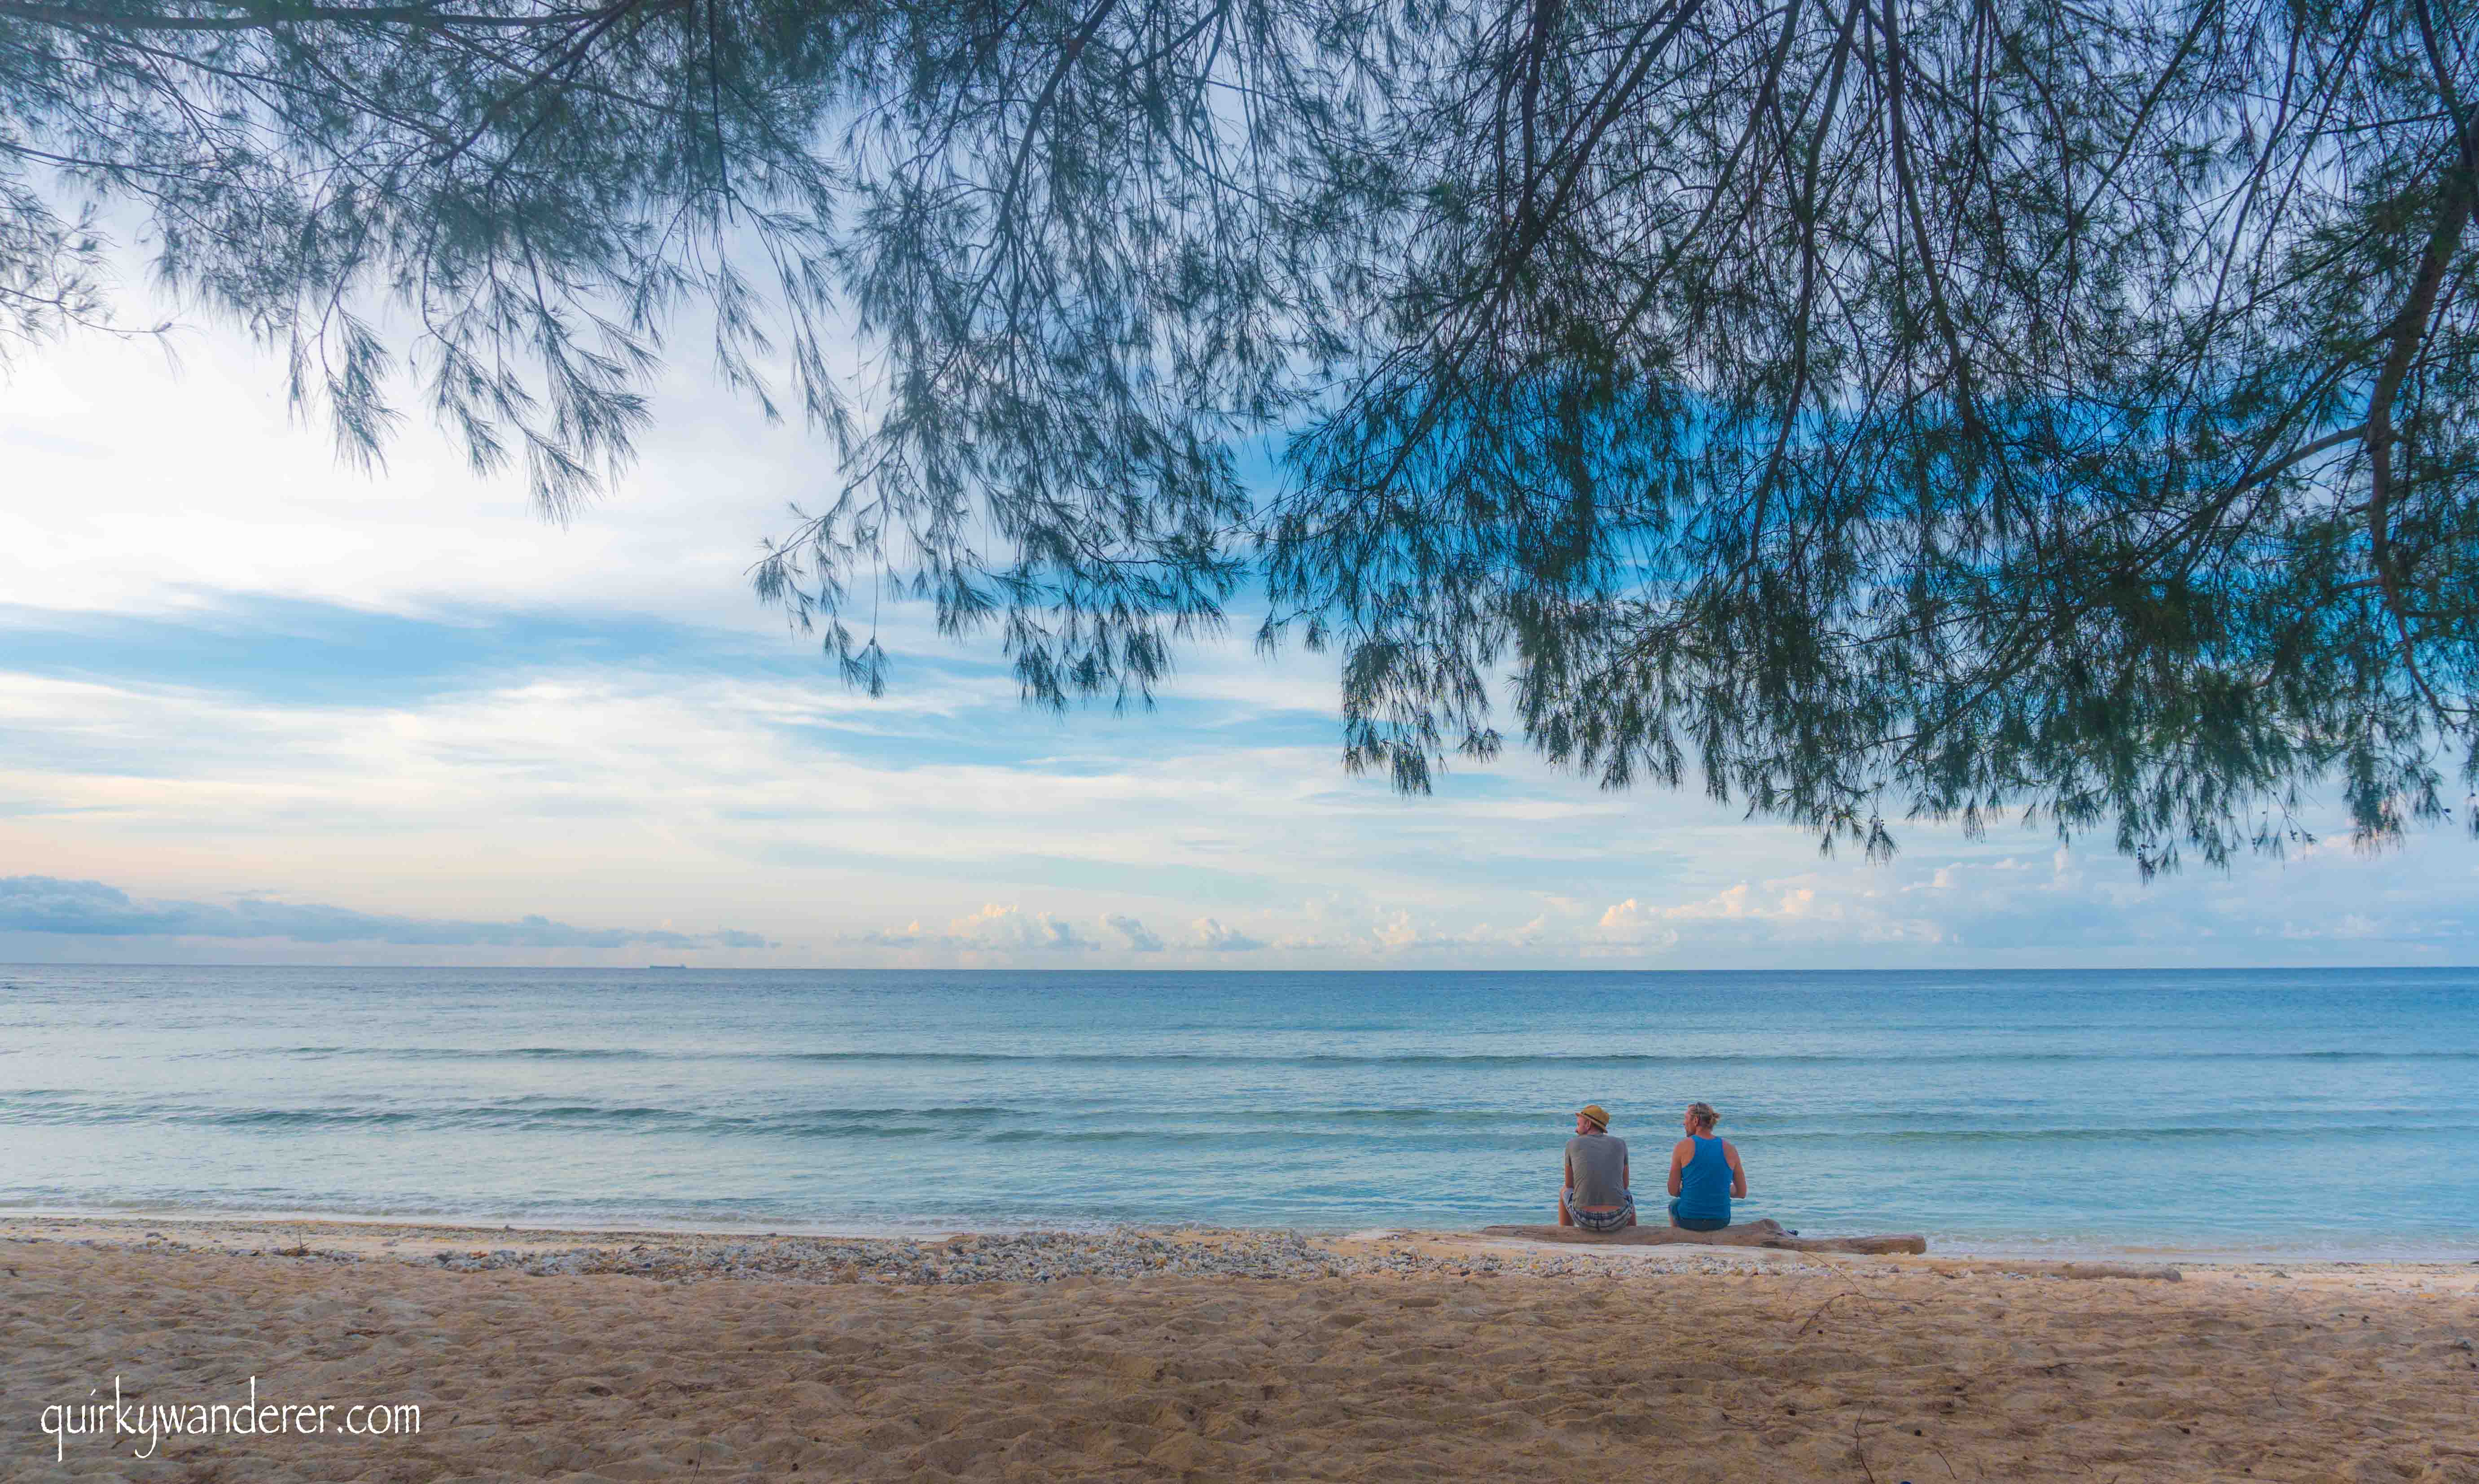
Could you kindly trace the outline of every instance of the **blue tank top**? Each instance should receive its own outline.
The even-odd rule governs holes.
[[[1731,1173],[1722,1139],[1690,1135],[1695,1147],[1692,1158],[1681,1173],[1681,1193],[1677,1200],[1676,1215],[1687,1217],[1728,1220],[1731,1213]]]

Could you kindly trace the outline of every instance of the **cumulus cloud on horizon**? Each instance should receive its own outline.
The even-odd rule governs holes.
[[[840,941],[860,946],[969,953],[1067,952],[1080,954],[1099,951],[1104,945],[1081,933],[1072,922],[1046,911],[1027,913],[1017,905],[989,903],[977,911],[953,919],[943,933],[926,928],[917,918],[895,931],[877,930],[842,935]],[[1128,929],[1106,918],[1105,923],[1128,936]],[[1141,924],[1129,919],[1138,935],[1146,935]]]
[[[1191,924],[1195,935],[1194,946],[1206,951],[1220,953],[1241,953],[1256,952],[1267,946],[1265,942],[1228,927],[1214,917],[1202,917]]]
[[[1049,911],[1028,910],[1018,904],[987,903],[977,911],[954,918],[942,932],[914,919],[900,929],[882,929],[843,934],[838,941],[856,946],[979,956],[1066,953],[1085,954],[1112,951],[1111,946],[1083,933],[1073,921]],[[1121,910],[1101,913],[1098,924],[1121,941],[1117,951],[1140,956],[1168,953],[1250,954],[1276,946],[1210,916],[1195,919],[1185,935],[1173,940],[1147,927],[1141,919]]]
[[[111,937],[179,936],[241,939],[275,938],[313,943],[372,942],[403,945],[550,948],[613,948],[633,945],[683,948],[762,949],[778,946],[760,934],[730,929],[698,935],[668,931],[584,928],[531,914],[511,921],[482,922],[370,913],[351,908],[245,896],[226,905],[173,900],[141,901],[105,883],[29,875],[0,879],[0,931]]]
[[[1139,953],[1161,953],[1165,947],[1163,939],[1158,934],[1147,929],[1140,920],[1126,913],[1107,913],[1103,919],[1105,925],[1124,938],[1130,951]]]

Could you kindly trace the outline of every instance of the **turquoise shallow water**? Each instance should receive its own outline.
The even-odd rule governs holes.
[[[1640,1191],[1652,1194],[1685,1101],[1716,1103],[1751,1176],[1745,1211],[1807,1230],[1922,1230],[1951,1249],[2151,1246],[2372,1256],[2479,1256],[2479,971],[1724,974],[1249,974],[612,971],[0,966],[0,1205],[49,1210],[199,1208],[611,1222],[890,1228],[1156,1221],[1350,1229],[1547,1219],[1572,1108],[1601,1101],[1635,1146]]]

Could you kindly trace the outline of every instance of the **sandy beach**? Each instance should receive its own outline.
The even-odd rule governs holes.
[[[2479,1481],[2479,1264],[2185,1266],[2178,1280],[2070,1279],[2045,1264],[1689,1248],[1591,1250],[1427,1233],[1316,1241],[1281,1233],[1132,1232],[906,1242],[824,1238],[554,1232],[326,1222],[132,1221],[23,1216],[0,1219],[0,1385],[11,1424],[6,1477],[246,1480],[981,1478],[1546,1479]],[[254,1376],[262,1434],[164,1435],[114,1435],[153,1408],[247,1402]],[[349,1436],[342,1421],[350,1406],[420,1407],[419,1432]],[[79,1403],[105,1420],[102,1435],[70,1430]]]

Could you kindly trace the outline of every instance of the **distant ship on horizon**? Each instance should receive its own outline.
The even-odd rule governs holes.
[[[652,963],[645,966],[650,970],[682,970],[687,969],[689,965],[682,963]]]

